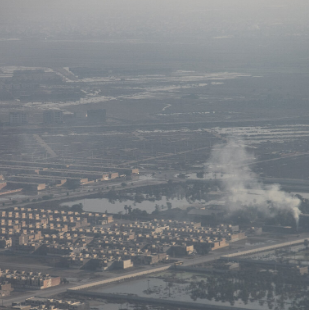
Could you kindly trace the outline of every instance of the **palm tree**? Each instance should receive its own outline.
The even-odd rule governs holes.
[[[173,285],[173,283],[171,282],[168,283],[169,293],[169,298],[171,296],[170,291],[170,289]]]
[[[309,244],[309,243],[308,239],[305,239],[304,241],[304,245],[306,249],[307,250],[308,250]]]

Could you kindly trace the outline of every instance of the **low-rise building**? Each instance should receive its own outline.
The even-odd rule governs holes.
[[[77,310],[88,310],[89,308],[89,304],[85,302],[76,301],[68,300],[64,300],[54,299],[42,297],[33,297],[26,299],[24,303],[22,304],[34,306],[39,306],[44,305],[48,307],[52,306],[60,309]]]
[[[59,285],[61,282],[61,277],[51,277],[50,275],[46,274],[37,273],[31,272],[20,271],[5,269],[7,270],[0,270],[0,280],[8,283],[12,285],[12,287],[30,289],[45,289],[50,287]]]
[[[3,297],[9,296],[10,294],[13,290],[13,289],[11,285],[8,281],[4,281],[2,280],[0,284],[0,296]]]

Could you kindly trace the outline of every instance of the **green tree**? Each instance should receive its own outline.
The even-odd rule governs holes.
[[[77,204],[72,205],[71,210],[75,212],[82,212],[83,210],[83,204],[81,203]]]

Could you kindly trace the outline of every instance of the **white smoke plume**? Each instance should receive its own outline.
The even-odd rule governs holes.
[[[279,185],[275,184],[271,185],[266,185],[261,182],[258,177],[250,168],[250,162],[254,161],[254,156],[247,151],[245,146],[244,141],[230,138],[226,144],[219,144],[214,147],[209,161],[206,168],[211,174],[222,181],[226,194],[227,204],[232,211],[241,209],[245,206],[252,207],[250,206],[258,207],[261,212],[269,213],[269,206],[277,210],[289,210],[293,215],[298,226],[299,216],[301,213],[299,209],[300,201],[299,199],[281,190]]]

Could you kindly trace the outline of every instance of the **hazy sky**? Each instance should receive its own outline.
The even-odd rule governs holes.
[[[66,16],[79,16],[96,17],[102,15],[116,16],[120,15],[124,18],[127,16],[149,15],[155,17],[159,17],[163,15],[167,12],[176,16],[180,14],[188,13],[190,17],[192,13],[199,15],[208,11],[216,15],[216,10],[233,12],[230,17],[237,16],[242,18],[244,14],[251,18],[273,15],[274,18],[280,18],[284,21],[290,19],[298,20],[299,17],[304,18],[303,23],[308,15],[309,4],[307,0],[206,0],[51,0],[0,0],[1,10],[1,19],[22,18],[31,19],[43,16],[47,18],[62,18]]]
[[[307,69],[309,42],[309,0],[303,0],[0,0],[0,64],[35,64],[44,65],[49,61],[60,66],[75,65],[86,59],[93,65],[99,63],[123,63],[140,64],[142,59],[147,63],[163,63],[163,67],[174,62],[175,66],[187,62],[198,67],[202,64],[208,68],[214,63],[224,68],[238,63],[238,68],[277,68],[293,71]],[[103,44],[126,43],[120,48],[110,45],[97,45],[98,41]],[[143,46],[139,43],[154,44],[153,46]],[[23,39],[19,43],[10,39]],[[66,46],[58,45],[54,42],[60,42]],[[84,45],[85,40],[90,44]],[[79,42],[83,44],[74,46]]]
[[[281,32],[291,31],[302,34],[307,31],[309,11],[309,0],[303,0],[25,0],[0,0],[0,27],[17,27],[25,24],[24,32],[28,30],[27,26],[36,26],[42,29],[34,29],[30,31],[73,31],[80,32],[84,29],[89,33],[95,33],[102,32],[111,35],[117,35],[121,33],[150,34],[159,36],[181,34],[199,35],[201,33],[209,33],[227,35],[237,35],[253,31],[277,31]]]

